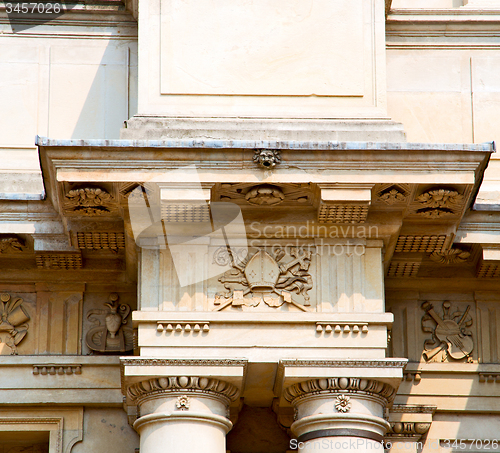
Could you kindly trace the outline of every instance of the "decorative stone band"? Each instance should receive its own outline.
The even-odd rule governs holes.
[[[329,437],[354,437],[368,439],[380,443],[383,441],[384,437],[381,435],[368,430],[345,428],[339,428],[335,429],[328,429],[312,431],[302,435],[297,438],[298,442],[305,442],[309,440],[320,438]]]
[[[328,393],[337,391],[360,392],[381,396],[389,401],[393,399],[395,395],[395,389],[390,385],[375,380],[367,379],[340,377],[342,378],[333,378],[315,379],[295,384],[285,389],[284,394],[285,401],[291,402],[309,394]]]
[[[390,422],[390,428],[386,435],[396,437],[412,437],[416,435],[420,436],[426,433],[430,429],[431,423],[419,422]]]
[[[239,389],[233,385],[217,379],[204,377],[190,377],[183,376],[179,377],[168,377],[154,378],[146,380],[130,385],[127,390],[128,395],[132,400],[137,401],[149,396],[160,394],[177,392],[190,393],[199,393],[214,394],[225,397],[231,401],[235,401],[239,393]]]

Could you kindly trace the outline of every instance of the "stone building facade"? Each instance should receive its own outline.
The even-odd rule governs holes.
[[[10,3],[0,5],[0,163],[0,452],[213,453],[270,453],[332,451],[497,452],[500,427],[500,166],[494,143],[500,129],[500,0],[471,0],[98,0],[63,5],[64,14],[50,16],[14,14]]]

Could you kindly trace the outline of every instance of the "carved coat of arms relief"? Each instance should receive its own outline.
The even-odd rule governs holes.
[[[246,257],[234,256],[234,252],[223,247],[215,252],[216,259],[220,260],[224,253],[232,268],[227,271],[218,280],[226,290],[215,294],[214,311],[220,311],[230,306],[235,308],[256,307],[262,304],[276,309],[286,304],[292,306],[301,311],[309,311],[307,307],[310,306],[310,296],[308,292],[313,288],[313,280],[309,271],[313,252],[306,247],[277,248],[272,251],[261,248],[249,253]]]
[[[463,360],[472,361],[472,352],[474,348],[472,333],[468,328],[472,326],[473,320],[470,311],[471,307],[469,304],[464,310],[457,307],[453,310],[450,302],[446,301],[442,303],[441,313],[435,310],[432,304],[428,302],[422,303],[422,309],[426,312],[421,321],[423,331],[432,335],[432,339],[429,339],[424,342],[424,350],[422,355],[426,362],[431,362],[442,361],[440,362]]]

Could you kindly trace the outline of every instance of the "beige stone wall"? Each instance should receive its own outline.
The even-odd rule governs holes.
[[[95,408],[85,407],[84,412],[83,424],[84,436],[83,441],[76,444],[70,452],[75,453],[99,452],[114,453],[121,453],[128,452],[133,453],[135,449],[139,447],[139,436],[128,423],[126,413],[120,408]]]
[[[108,18],[103,15],[91,17],[95,24],[79,25],[41,25],[13,35],[9,23],[0,23],[0,96],[2,103],[0,118],[2,129],[0,140],[0,157],[5,174],[0,177],[0,193],[29,193],[36,198],[43,191],[35,141],[35,135],[57,137],[62,139],[79,138],[118,138],[123,122],[135,113],[137,104],[137,56],[136,25],[129,16]],[[76,17],[81,22],[84,17]]]

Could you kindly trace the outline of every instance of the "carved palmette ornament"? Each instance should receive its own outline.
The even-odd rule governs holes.
[[[0,312],[1,316],[0,327],[0,334],[4,342],[11,350],[11,355],[18,355],[17,345],[23,340],[27,333],[28,327],[29,316],[22,304],[24,302],[22,298],[13,298],[7,293],[0,294]]]
[[[110,212],[110,208],[109,203],[114,199],[112,195],[108,193],[105,189],[97,187],[84,187],[86,188],[81,188],[70,190],[65,194],[65,209],[68,211],[89,216],[104,214]]]
[[[93,351],[104,353],[123,352],[131,351],[134,345],[132,328],[126,326],[128,317],[131,310],[130,306],[126,304],[118,304],[119,297],[116,293],[112,293],[109,298],[110,302],[103,304],[110,309],[98,309],[90,310],[87,314],[87,318],[96,326],[89,330],[86,336],[86,345]],[[100,318],[95,316],[100,314]]]

